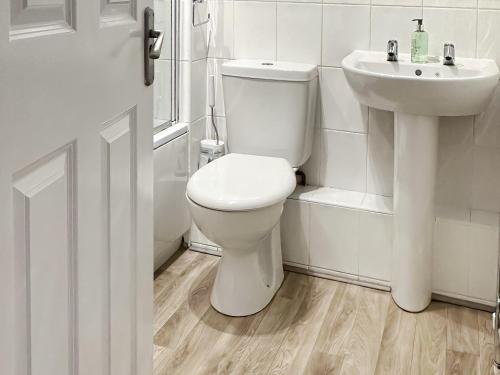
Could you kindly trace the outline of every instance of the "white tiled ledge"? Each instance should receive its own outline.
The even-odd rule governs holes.
[[[298,200],[307,202],[334,206],[390,215],[393,215],[393,198],[374,194],[337,189],[328,187],[306,186],[298,186],[288,199]],[[436,219],[443,219],[495,227],[500,227],[500,213],[480,210],[452,207],[436,206]]]
[[[371,194],[338,189],[327,187],[305,186],[298,186],[289,198],[308,202],[361,210],[387,214],[393,214],[393,202],[392,197],[387,197]]]
[[[284,264],[314,274],[347,282],[383,289],[390,287],[393,226],[392,220],[393,198],[323,187],[298,187],[287,201],[281,222]],[[438,207],[433,242],[433,291],[437,294],[491,306],[495,299],[497,274],[499,213],[446,207]]]

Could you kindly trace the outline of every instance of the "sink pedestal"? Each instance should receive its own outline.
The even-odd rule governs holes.
[[[392,295],[394,300],[402,309],[412,312],[423,311],[431,302],[432,251],[433,232],[435,219],[434,204],[438,146],[439,117],[411,115],[400,113],[395,113],[395,161],[394,184],[394,237],[392,261]]]
[[[442,60],[423,64],[412,63],[410,54],[400,54],[397,62],[387,60],[387,52],[355,51],[343,59],[342,65],[345,76],[356,97],[361,104],[382,110],[395,112],[394,233],[392,264],[392,294],[395,301],[401,308],[413,312],[423,311],[431,301],[432,255],[433,230],[435,221],[434,206],[434,194],[436,177],[438,146],[438,124],[440,116],[468,116],[478,114],[486,110],[497,88],[500,72],[496,62],[490,59],[458,58],[455,66],[445,66]]]

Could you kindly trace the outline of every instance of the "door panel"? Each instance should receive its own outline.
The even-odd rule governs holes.
[[[101,0],[101,21],[104,25],[115,22],[125,22],[132,21],[137,19],[137,11],[136,0]]]
[[[14,235],[15,247],[16,329],[19,333],[17,342],[18,356],[18,366],[20,373],[45,374],[65,374],[72,373],[76,362],[74,348],[76,329],[75,323],[76,309],[75,237],[74,228],[75,187],[73,177],[73,145],[69,145],[20,172],[14,180]]]
[[[152,374],[152,283],[153,273],[152,148],[153,104],[152,89],[144,85],[142,12],[152,1],[11,0],[0,2],[0,330],[0,374],[5,375],[127,375]]]
[[[10,38],[14,39],[39,35],[41,33],[50,33],[65,32],[73,30],[72,26],[74,23],[74,5],[72,0],[10,0],[10,23],[11,27],[10,34]]]
[[[135,109],[132,109],[106,125],[101,135],[103,143],[103,158],[104,204],[106,208],[105,225],[106,231],[105,235],[109,262],[107,272],[109,278],[108,293],[109,304],[107,313],[110,325],[110,360],[110,374],[134,375],[135,371],[135,358],[134,354],[136,345],[135,308],[136,302],[136,213],[133,204],[136,200],[136,187],[137,179],[136,168]]]

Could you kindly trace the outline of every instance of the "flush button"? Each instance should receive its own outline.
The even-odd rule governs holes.
[[[415,72],[415,73],[417,76],[421,76],[422,75],[422,71],[419,69],[418,68]]]

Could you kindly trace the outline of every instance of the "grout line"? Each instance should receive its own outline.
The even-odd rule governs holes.
[[[478,42],[479,34],[479,0],[476,0],[476,24],[475,47],[475,55],[476,59],[478,57],[478,53],[479,41]]]

